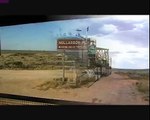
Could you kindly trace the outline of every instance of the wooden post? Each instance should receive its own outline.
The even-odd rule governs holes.
[[[76,84],[77,87],[78,82],[77,84],[78,80],[77,82],[77,75],[76,66],[76,62],[74,60],[73,64],[74,62],[74,71],[73,69],[74,75],[74,80]]]

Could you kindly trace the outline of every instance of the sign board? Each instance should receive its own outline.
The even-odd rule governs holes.
[[[95,55],[96,53],[96,46],[94,45],[90,45],[88,48],[88,55]]]
[[[57,49],[64,49],[77,50],[81,50],[86,49],[86,41],[84,40],[58,40],[57,43]]]

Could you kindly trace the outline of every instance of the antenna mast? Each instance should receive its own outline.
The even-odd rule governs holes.
[[[77,29],[75,30],[79,33],[77,33],[78,38],[80,35],[79,31],[80,32],[83,30]]]
[[[62,30],[63,29],[59,28],[59,36],[62,36]]]

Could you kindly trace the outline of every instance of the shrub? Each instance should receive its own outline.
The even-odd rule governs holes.
[[[24,64],[20,61],[14,61],[16,62],[12,63],[18,67],[22,67],[23,65]]]
[[[149,94],[149,84],[147,80],[142,80],[144,81],[140,81],[138,85],[137,83],[137,87],[139,91],[145,93],[145,94]]]

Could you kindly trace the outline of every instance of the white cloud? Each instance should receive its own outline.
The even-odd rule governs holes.
[[[144,51],[141,51],[137,53],[131,53],[133,54],[129,53],[124,53],[118,54],[114,56],[112,56],[113,60],[113,62],[112,60],[113,64],[112,66],[116,68],[125,68],[136,69],[140,69],[149,68],[148,57],[149,59],[148,53],[144,52],[147,50],[145,49]],[[142,48],[140,49],[142,50]]]
[[[114,15],[110,16],[113,18],[111,19],[115,19],[124,21],[129,22],[133,21],[138,22],[142,21],[149,20],[149,15],[116,15],[112,16]]]
[[[99,29],[99,30],[105,32],[106,33],[110,33],[108,34],[113,33],[118,31],[116,26],[111,24],[105,24],[100,28]]]
[[[141,23],[137,24],[134,24],[135,26],[134,30],[135,28],[136,30],[139,29],[143,29],[144,27],[145,26]]]
[[[136,69],[140,69],[149,68],[149,48],[145,48],[141,47],[131,44],[127,43],[123,43],[118,40],[111,39],[106,36],[104,37],[94,36],[90,36],[91,38],[96,39],[97,43],[97,47],[108,48],[110,52],[110,56],[112,59],[112,67],[117,68],[123,68]],[[127,53],[130,51],[137,51],[133,53]],[[111,54],[111,52],[114,52],[114,54]]]

